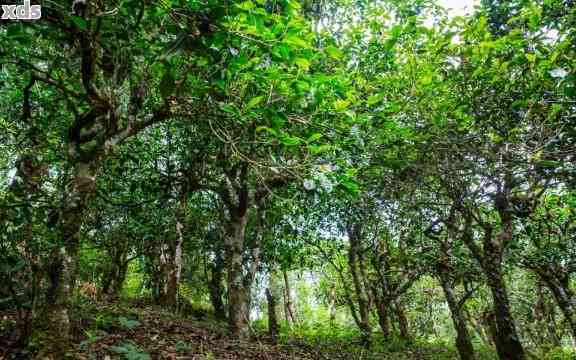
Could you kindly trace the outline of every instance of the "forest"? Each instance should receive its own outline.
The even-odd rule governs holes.
[[[130,359],[434,359],[567,360],[576,358],[576,116],[576,1],[568,0],[32,0],[2,1],[4,15],[26,15],[31,6],[41,5],[40,19],[5,18],[0,21],[0,359]]]

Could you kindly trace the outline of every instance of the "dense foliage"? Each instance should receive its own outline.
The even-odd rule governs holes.
[[[576,3],[571,0],[482,0],[470,16],[454,17],[432,0],[345,1],[341,0],[163,0],[157,1],[41,0],[42,18],[36,21],[4,20],[0,23],[0,311],[0,354],[59,359],[69,356],[83,324],[83,302],[113,303],[122,299],[143,299],[181,316],[209,312],[216,322],[225,323],[230,337],[244,339],[266,331],[272,343],[303,337],[303,344],[334,342],[365,352],[408,351],[430,347],[464,359],[570,358],[576,352],[576,298],[573,275],[576,269]],[[128,358],[149,358],[132,344],[109,349]],[[140,322],[121,316],[119,326],[130,330]],[[96,339],[87,329],[84,342]]]

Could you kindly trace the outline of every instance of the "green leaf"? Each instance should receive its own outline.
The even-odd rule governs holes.
[[[303,58],[296,58],[294,61],[297,66],[303,70],[308,70],[310,66],[310,62],[307,59]]]
[[[333,46],[329,46],[324,49],[328,55],[332,58],[336,60],[340,60],[343,56],[343,54],[341,50]]]
[[[296,88],[300,91],[306,91],[310,90],[310,85],[307,81],[299,80],[295,82]]]
[[[118,320],[121,326],[128,329],[132,329],[140,325],[140,322],[136,320],[129,319],[125,317],[119,317]]]
[[[301,140],[299,138],[291,136],[285,135],[280,138],[280,141],[286,146],[296,146],[300,144],[301,142]]]
[[[308,146],[308,148],[311,154],[317,155],[318,154],[324,153],[331,150],[332,148],[332,146],[328,144],[318,145],[316,145],[312,144]]]
[[[252,98],[247,104],[244,110],[249,110],[261,103],[264,98],[263,96],[259,96]]]
[[[557,161],[549,160],[541,160],[536,163],[536,165],[542,168],[550,169],[554,169],[560,167],[561,165],[561,163]]]
[[[312,135],[307,139],[307,143],[311,143],[323,137],[323,134],[319,133],[316,133]]]
[[[291,0],[289,2],[289,3],[292,8],[297,10],[300,9],[301,9],[301,5],[299,1]]]
[[[368,97],[367,102],[367,103],[369,106],[374,105],[378,103],[382,100],[382,96],[379,94],[375,94],[377,95],[372,95]]]
[[[291,58],[291,48],[285,44],[279,44],[275,46],[274,46],[271,53],[281,59],[288,60]]]
[[[301,48],[309,48],[310,46],[305,40],[293,34],[288,34],[284,39],[284,43],[285,43],[292,46],[292,47]]]
[[[189,9],[196,11],[201,10],[205,5],[201,2],[203,1],[195,0],[188,0],[187,4]]]
[[[272,123],[273,127],[277,129],[281,128],[285,125],[286,121],[286,117],[280,114],[275,116],[272,119]]]
[[[118,346],[111,346],[109,350],[115,353],[124,355],[126,360],[150,360],[150,355],[139,348],[133,344],[129,343],[125,343]]]
[[[88,26],[88,24],[86,20],[78,16],[73,16],[72,15],[71,20],[75,26],[82,30],[86,30]]]
[[[269,127],[265,126],[260,126],[256,128],[256,132],[259,133],[257,132],[265,131],[275,136],[277,135],[277,132],[273,129]]]
[[[350,104],[351,103],[347,100],[337,100],[333,103],[333,107],[335,111],[342,111],[348,108]]]
[[[357,194],[359,191],[359,187],[358,183],[353,180],[349,179],[345,179],[340,182],[340,185],[344,187],[346,191],[347,191],[352,194]]]
[[[420,83],[423,85],[428,85],[432,83],[433,81],[433,76],[429,74],[424,76],[420,79]]]
[[[220,110],[225,111],[223,112],[229,113],[234,115],[238,115],[238,112],[234,105],[225,103],[221,103],[220,106]]]
[[[235,5],[240,9],[249,11],[247,10],[249,10],[253,9],[255,6],[253,2],[249,0],[248,0],[241,2],[242,3]]]

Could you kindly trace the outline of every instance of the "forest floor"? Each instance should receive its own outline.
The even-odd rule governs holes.
[[[210,314],[200,311],[193,311],[186,316],[178,315],[142,301],[118,302],[91,302],[85,300],[75,305],[73,332],[73,346],[69,353],[71,359],[95,359],[109,360],[116,359],[137,360],[160,359],[175,360],[252,359],[256,360],[307,359],[452,359],[455,354],[447,349],[438,349],[406,348],[393,352],[382,352],[368,351],[351,343],[336,343],[328,344],[291,337],[282,339],[281,344],[273,344],[270,338],[262,334],[253,336],[249,341],[233,340],[227,336],[225,325],[210,318]],[[0,360],[33,358],[34,344],[26,349],[9,348],[2,338],[2,327],[0,327]],[[1,314],[0,321],[8,322],[8,316]]]

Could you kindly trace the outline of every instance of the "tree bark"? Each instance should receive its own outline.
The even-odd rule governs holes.
[[[438,272],[443,291],[450,310],[453,323],[457,334],[456,340],[456,344],[461,360],[475,359],[473,346],[467,329],[466,322],[458,302],[454,294],[449,275],[449,270],[442,264],[438,264]]]
[[[108,295],[114,297],[118,296],[121,291],[122,290],[128,267],[128,264],[125,260],[118,263],[113,264],[111,269],[106,272],[102,281],[102,287],[101,294]]]
[[[266,290],[266,294],[268,309],[268,328],[269,334],[273,342],[276,343],[278,333],[280,328],[278,323],[277,314],[277,298],[276,296],[277,292],[277,288],[273,269],[270,269],[269,276],[269,282],[268,287]]]
[[[486,276],[487,283],[490,289],[493,301],[493,310],[496,328],[495,341],[499,357],[504,360],[522,360],[525,358],[523,348],[517,333],[513,317],[511,313],[507,288],[501,272],[501,251],[491,238],[487,238],[484,247],[485,254],[483,264],[484,271]],[[504,223],[499,237],[511,236],[512,228],[511,220],[509,223]],[[505,239],[500,239],[501,244]]]
[[[121,293],[126,277],[128,270],[128,266],[129,262],[125,260],[118,267],[115,280],[114,281],[111,288],[111,294],[116,297],[117,296]]]
[[[503,360],[525,360],[524,350],[518,336],[513,317],[511,313],[506,284],[502,275],[502,257],[505,246],[511,241],[513,233],[513,224],[504,195],[500,194],[497,198],[496,205],[501,221],[501,229],[496,238],[493,234],[493,230],[491,226],[483,224],[484,235],[482,251],[474,242],[471,226],[469,212],[463,211],[467,221],[463,236],[464,242],[480,265],[486,277],[487,284],[491,292],[493,303],[493,309],[492,314],[494,318],[490,326],[493,340],[496,346],[499,358]]]
[[[181,199],[175,214],[175,221],[176,235],[170,247],[170,256],[167,274],[168,278],[167,283],[166,300],[165,304],[170,307],[175,309],[178,308],[178,298],[180,281],[182,266],[182,246],[184,238],[183,230],[184,230],[186,198]]]
[[[499,357],[504,360],[520,360],[524,359],[524,352],[518,337],[511,312],[508,298],[507,289],[502,277],[499,267],[490,265],[486,272],[486,279],[492,295],[495,326],[495,341]],[[489,259],[487,262],[491,262]]]
[[[386,340],[390,338],[390,333],[389,314],[388,314],[390,303],[381,299],[376,301],[376,306],[378,318],[379,325],[383,335],[384,339]]]
[[[401,301],[395,300],[394,304],[395,309],[398,320],[399,329],[401,338],[407,341],[411,340],[411,337],[409,331],[409,327],[408,320],[406,316],[403,308],[400,302]]]
[[[227,277],[228,295],[228,315],[229,331],[233,337],[245,337],[247,334],[248,316],[247,301],[244,287],[243,264],[243,256],[245,236],[245,231],[248,217],[246,212],[240,213],[236,213],[232,212],[227,237],[227,265],[228,271]]]
[[[334,326],[334,323],[336,319],[336,286],[333,282],[330,287],[329,298],[329,306],[330,326]]]
[[[57,357],[63,355],[69,343],[70,329],[69,302],[72,297],[73,293],[77,256],[80,239],[80,231],[84,214],[89,200],[95,193],[96,179],[96,167],[94,163],[79,162],[75,164],[72,181],[63,207],[61,211],[59,227],[62,244],[54,248],[48,273],[50,282],[47,294],[47,299],[44,318],[48,327],[48,333],[51,339],[49,345],[43,350]]]
[[[348,230],[348,234],[350,245],[348,255],[348,264],[353,283],[355,293],[358,305],[359,320],[358,325],[362,335],[362,340],[364,344],[370,344],[371,340],[371,328],[369,319],[370,311],[370,304],[367,298],[366,290],[363,285],[364,285],[360,278],[359,269],[363,265],[359,260],[359,253],[361,250],[361,226],[356,223]]]
[[[121,245],[109,248],[108,255],[112,260],[110,264],[103,269],[102,283],[101,288],[101,294],[102,294],[114,297],[118,296],[122,289],[124,283],[130,260],[127,257],[128,247],[125,243]],[[114,245],[127,240],[117,239],[116,240]]]
[[[252,298],[251,294],[252,286],[255,280],[260,264],[260,248],[264,234],[265,218],[265,210],[262,206],[258,206],[256,216],[256,224],[253,237],[248,247],[250,250],[249,269],[243,280],[244,291],[247,310],[247,314],[249,314],[252,308]]]
[[[212,305],[214,310],[215,317],[219,320],[226,320],[226,310],[223,301],[223,290],[222,286],[224,265],[224,260],[222,257],[221,253],[217,250],[215,257],[214,263],[210,265],[210,278],[208,284],[210,299]]]
[[[576,304],[576,298],[570,288],[568,278],[559,280],[544,271],[540,271],[538,274],[542,281],[545,283],[552,293],[570,329],[573,346],[576,350],[576,316],[575,312]]]
[[[295,324],[295,318],[292,304],[291,299],[291,291],[289,278],[287,270],[283,270],[284,289],[283,293],[284,303],[284,310],[286,323],[289,325],[291,324]]]

